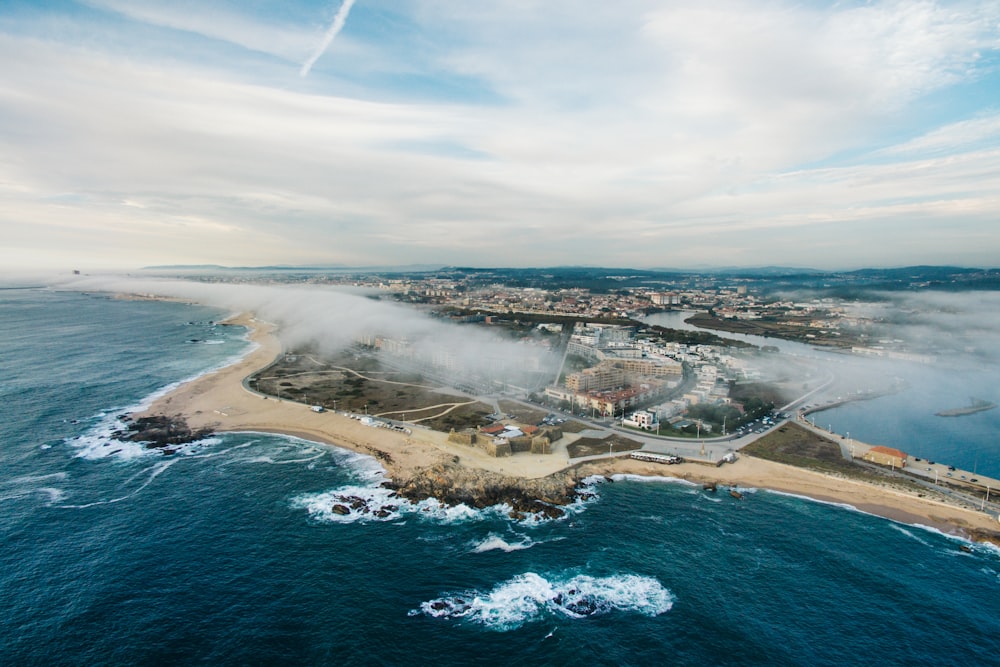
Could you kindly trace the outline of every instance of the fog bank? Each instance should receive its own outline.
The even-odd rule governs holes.
[[[256,285],[209,283],[184,280],[146,279],[127,277],[87,277],[63,282],[57,287],[85,291],[98,291],[182,299],[234,312],[252,312],[259,318],[279,325],[279,337],[288,350],[310,345],[324,354],[333,354],[361,341],[370,343],[377,337],[390,340],[396,356],[420,365],[431,365],[455,384],[478,383],[494,379],[519,384],[555,371],[557,360],[554,354],[541,347],[505,339],[482,328],[459,325],[394,302],[376,300],[359,291],[325,286]]]

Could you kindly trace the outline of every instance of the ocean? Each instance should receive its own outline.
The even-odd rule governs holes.
[[[214,325],[228,313],[180,303],[117,300],[101,295],[34,289],[0,289],[0,613],[0,662],[11,665],[281,665],[650,664],[707,665],[996,664],[1000,650],[1000,551],[980,544],[963,553],[956,538],[862,514],[850,508],[749,488],[743,501],[659,478],[593,481],[596,498],[574,507],[564,519],[524,524],[512,522],[500,511],[444,510],[429,502],[379,519],[345,519],[329,512],[331,493],[378,494],[382,471],[372,458],[302,440],[258,433],[225,434],[191,445],[172,457],[113,440],[117,417],[175,384],[232,360],[248,348],[241,329]]]

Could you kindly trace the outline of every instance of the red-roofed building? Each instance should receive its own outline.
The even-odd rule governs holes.
[[[494,436],[499,434],[505,431],[507,427],[503,424],[495,424],[480,428],[480,432],[485,434]]]
[[[882,446],[874,446],[862,456],[863,460],[882,465],[903,468],[907,458],[907,454],[898,449]]]

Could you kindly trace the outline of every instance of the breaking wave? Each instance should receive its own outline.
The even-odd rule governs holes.
[[[410,611],[409,616],[424,615],[434,618],[451,618],[478,624],[495,631],[511,630],[533,621],[555,617],[579,619],[616,612],[635,613],[651,617],[660,615],[670,610],[675,600],[674,595],[654,578],[630,574],[607,577],[595,577],[581,574],[570,577],[554,577],[550,580],[534,572],[527,572],[499,584],[487,592],[473,590],[446,595],[420,604],[419,608]]]
[[[505,552],[513,552],[528,549],[537,544],[529,537],[523,536],[522,541],[509,542],[502,537],[491,532],[488,537],[475,544],[471,550],[472,553],[483,553],[497,550]]]
[[[523,528],[563,519],[550,519],[538,514],[527,514],[525,519],[511,519],[512,506],[501,504],[479,509],[463,504],[449,506],[432,497],[418,502],[413,502],[386,487],[386,471],[375,457],[332,446],[337,465],[350,469],[355,482],[328,491],[304,493],[291,499],[292,508],[304,509],[314,521],[336,523],[392,522],[414,517],[445,525],[471,521],[498,519],[515,522]],[[588,505],[600,499],[594,486],[606,480],[602,477],[596,476],[582,481],[579,494],[572,503],[560,507],[564,512],[564,518],[573,516],[585,510]],[[515,551],[541,543],[530,541],[509,543],[491,532],[491,536],[475,547],[476,551],[503,550]]]
[[[249,341],[244,349],[211,367],[180,381],[168,384],[153,392],[133,405],[120,408],[113,408],[90,417],[91,427],[83,434],[65,439],[64,442],[77,450],[76,457],[88,460],[97,460],[112,457],[122,460],[128,460],[162,454],[158,449],[151,449],[140,443],[118,439],[116,435],[126,431],[128,425],[123,416],[145,411],[158,399],[172,392],[177,388],[223,368],[233,365],[260,347],[258,343]],[[206,445],[217,444],[218,439],[210,438],[206,440],[197,441],[171,449],[180,454],[188,454],[198,451]],[[241,337],[247,341],[245,332]]]
[[[373,457],[357,454],[353,463],[362,478],[355,483],[327,491],[302,494],[292,499],[292,507],[306,510],[312,519],[322,522],[343,523],[393,521],[410,516],[448,525],[462,522],[495,519],[514,521],[521,526],[540,525],[572,516],[581,512],[599,497],[591,490],[586,490],[570,504],[559,507],[564,513],[562,518],[548,518],[538,514],[526,513],[522,519],[511,519],[512,507],[506,504],[499,504],[483,508],[475,508],[464,504],[448,505],[432,497],[415,503],[383,485],[387,480],[384,470]],[[521,547],[519,543],[501,545],[502,538],[493,535],[496,539],[484,550],[497,549],[517,550],[531,546],[534,542]]]
[[[370,483],[345,486],[331,491],[304,494],[292,499],[293,508],[305,509],[313,519],[324,522],[345,523],[380,521],[394,521],[407,516],[418,516],[443,524],[448,524],[483,518],[487,516],[497,517],[504,516],[511,510],[508,506],[500,505],[483,509],[476,509],[463,504],[455,506],[447,506],[432,498],[414,503],[398,495],[393,491],[382,486],[380,476]]]

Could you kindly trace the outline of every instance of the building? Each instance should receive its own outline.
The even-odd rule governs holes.
[[[660,292],[655,292],[650,295],[651,302],[655,305],[673,306],[679,304],[680,302],[679,296],[675,293],[670,292],[666,293]]]
[[[897,449],[883,446],[874,446],[862,456],[863,460],[882,465],[901,468],[905,466],[907,454]]]
[[[683,367],[681,363],[671,360],[635,359],[622,359],[620,360],[615,360],[616,365],[620,366],[626,373],[632,375],[656,377],[675,376],[683,376]]]
[[[652,410],[643,410],[635,412],[628,417],[622,420],[623,425],[646,430],[652,430],[658,428],[657,416],[656,412]]]
[[[602,390],[625,385],[625,370],[612,363],[602,362],[596,366],[568,375],[565,380],[566,387],[571,391],[579,393],[594,390]]]

